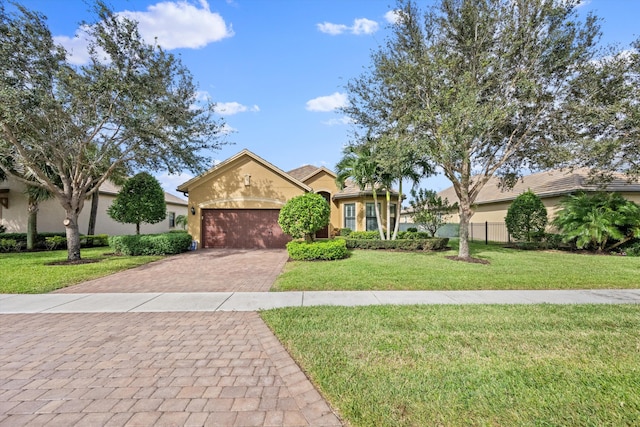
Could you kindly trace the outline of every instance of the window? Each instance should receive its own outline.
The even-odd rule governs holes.
[[[350,229],[354,231],[356,230],[356,222],[355,205],[354,203],[344,204],[344,227]]]
[[[374,203],[366,203],[366,231],[374,231],[378,230],[376,215],[375,210]],[[378,203],[378,209],[380,209],[380,203]]]
[[[172,228],[176,227],[175,226],[175,216],[176,218],[175,212],[168,212],[169,227]]]

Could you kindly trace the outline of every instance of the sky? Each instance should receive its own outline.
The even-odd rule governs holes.
[[[347,100],[346,84],[363,73],[371,64],[371,55],[387,38],[395,0],[106,0],[111,9],[139,22],[142,36],[151,41],[156,37],[162,46],[179,57],[192,74],[202,97],[208,97],[218,104],[218,111],[226,123],[224,140],[230,144],[210,153],[213,165],[246,148],[286,172],[308,163],[333,169],[341,156],[343,147],[350,142],[354,126],[336,110]],[[86,59],[79,23],[94,20],[88,0],[18,0],[26,7],[43,13],[56,41],[72,52],[71,59],[80,65]],[[579,9],[580,16],[592,12],[602,18],[603,44],[617,43],[623,49],[640,35],[640,0],[587,0]],[[180,196],[175,187],[193,177],[188,173],[173,176],[159,171],[156,175],[167,192]],[[448,180],[441,175],[421,181],[420,186],[439,191],[451,186]],[[423,6],[432,4],[434,0],[422,0],[417,3]]]

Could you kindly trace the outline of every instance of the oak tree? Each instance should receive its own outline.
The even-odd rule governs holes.
[[[218,138],[222,125],[214,116],[213,105],[196,106],[197,88],[190,73],[180,60],[157,45],[146,43],[138,32],[137,23],[112,12],[99,0],[95,5],[96,22],[82,25],[90,39],[88,64],[80,66],[73,65],[62,47],[55,44],[43,15],[29,10],[19,4],[12,4],[14,12],[0,2],[0,157],[10,157],[33,176],[33,181],[12,169],[4,168],[4,173],[22,182],[39,186],[51,192],[64,209],[69,261],[80,259],[78,219],[86,201],[115,170],[123,167],[127,170],[166,170],[172,174],[187,169],[194,173],[200,172],[208,162],[205,150],[217,148],[222,142]]]

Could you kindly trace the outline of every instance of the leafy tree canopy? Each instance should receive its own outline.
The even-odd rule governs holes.
[[[315,193],[306,193],[303,195],[294,197],[287,202],[282,208],[279,215],[278,223],[284,232],[295,238],[300,238],[304,237],[306,241],[312,241],[314,233],[329,224],[330,207],[324,197]]]
[[[126,181],[113,203],[107,210],[108,215],[116,221],[122,223],[136,224],[136,234],[140,234],[140,223],[146,223],[153,224],[163,221],[166,216],[166,204],[163,190],[158,180],[146,172],[141,172]]]
[[[189,72],[178,58],[157,46],[146,43],[139,34],[136,22],[114,14],[99,0],[94,5],[96,23],[86,23],[85,28],[91,41],[89,50],[90,60],[86,65],[76,66],[71,63],[62,47],[56,45],[42,15],[15,3],[11,13],[0,2],[0,158],[11,158],[14,169],[0,165],[4,173],[22,181],[27,180],[23,171],[29,171],[36,185],[48,189],[65,210],[69,261],[80,259],[78,217],[87,198],[119,167],[129,171],[143,169],[152,170],[165,169],[172,173],[187,169],[198,174],[208,163],[205,150],[219,147],[220,122],[214,118],[213,105],[197,106],[196,99],[197,89]],[[44,164],[56,179],[44,171]]]
[[[576,115],[567,115],[569,103],[575,105],[584,100],[583,93],[575,90],[581,71],[599,56],[597,45],[600,32],[597,18],[591,15],[582,20],[578,18],[575,0],[440,0],[431,8],[420,10],[413,1],[399,1],[396,11],[397,20],[387,41],[371,56],[371,67],[361,76],[348,83],[349,104],[343,111],[356,122],[360,134],[395,139],[400,144],[413,143],[437,166],[452,183],[459,202],[460,228],[459,258],[469,258],[468,227],[477,195],[493,175],[501,176],[506,187],[512,186],[524,165],[532,169],[556,166],[573,158],[569,135],[585,120],[584,111],[575,108]]]
[[[529,242],[533,241],[536,237],[541,237],[545,230],[548,221],[547,210],[542,201],[533,191],[529,190],[520,195],[513,201],[508,210],[505,219],[506,226],[509,233],[515,240],[525,240]]]

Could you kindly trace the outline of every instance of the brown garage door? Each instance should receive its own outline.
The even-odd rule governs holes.
[[[284,248],[290,237],[284,234],[277,222],[279,213],[277,209],[211,209],[203,211],[202,228],[202,239],[204,248],[230,248],[261,249]]]

